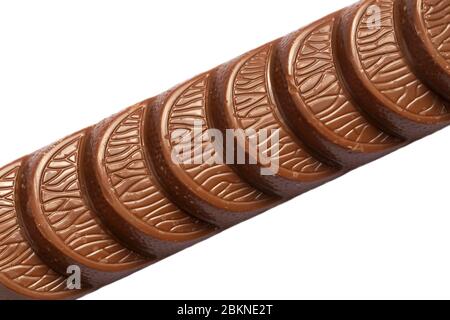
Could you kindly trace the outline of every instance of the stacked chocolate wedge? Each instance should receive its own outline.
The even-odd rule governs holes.
[[[362,2],[332,14],[297,31],[254,50],[109,118],[96,125],[82,130],[2,168],[0,172],[0,299],[74,299],[121,278],[275,206],[442,128],[450,122],[450,0],[371,0]]]

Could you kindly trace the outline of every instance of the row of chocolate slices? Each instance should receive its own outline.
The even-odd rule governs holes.
[[[119,279],[322,184],[438,130],[450,124],[450,0],[370,0],[357,3],[204,73],[157,96],[135,105],[91,127],[82,130],[2,168],[0,172],[0,299],[74,299]]]

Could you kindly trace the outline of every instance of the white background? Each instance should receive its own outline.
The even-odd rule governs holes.
[[[249,221],[90,295],[88,299],[282,299],[450,298],[450,222],[449,201],[450,161],[450,129],[438,133]],[[0,163],[4,164],[81,128],[94,123],[131,104],[161,92],[186,79],[275,38],[279,37],[352,2],[352,0],[280,1],[181,0],[147,1],[16,1],[0,1],[0,142],[1,146]]]

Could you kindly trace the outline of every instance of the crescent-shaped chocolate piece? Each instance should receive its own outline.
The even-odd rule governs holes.
[[[214,90],[212,94],[213,122],[225,134],[230,129],[251,132],[245,135],[245,139],[236,138],[236,143],[240,145],[234,149],[234,161],[239,148],[244,151],[246,159],[255,159],[254,164],[238,164],[234,166],[238,173],[259,188],[267,192],[283,197],[295,196],[327,181],[337,176],[341,170],[331,167],[315,158],[304,144],[292,131],[281,113],[274,94],[273,83],[273,57],[276,43],[270,43],[219,67],[215,74]],[[275,164],[277,170],[269,174],[262,174],[264,170],[269,170]],[[271,163],[272,153],[278,156],[275,163]],[[271,143],[273,134],[277,134],[275,143]]]
[[[417,73],[421,80],[426,83],[445,98],[450,101],[450,29],[449,25],[450,5],[450,0],[402,0],[397,3],[399,14],[402,20],[401,27],[402,34],[404,38],[410,64]]]
[[[401,145],[400,140],[382,130],[372,122],[355,102],[352,96],[347,89],[346,84],[341,74],[341,68],[335,51],[336,35],[336,22],[339,17],[340,11],[314,23],[309,26],[282,39],[277,52],[276,83],[275,87],[281,109],[290,121],[291,128],[295,131],[297,135],[323,158],[346,168],[351,168],[375,159],[392,151]]]
[[[216,151],[216,146],[211,136],[211,109],[209,103],[209,95],[210,75],[206,73],[176,87],[165,94],[157,102],[149,106],[147,121],[149,129],[146,133],[148,144],[153,146],[154,150],[151,154],[160,182],[172,196],[172,200],[180,207],[185,208],[192,214],[204,220],[221,227],[227,227],[251,217],[274,206],[280,200],[265,194],[259,190],[254,188],[233,171],[229,166],[220,162],[216,157],[224,157]],[[185,158],[176,158],[178,151],[187,151],[179,153]]]
[[[339,57],[347,67],[342,69],[352,94],[365,111],[378,121],[379,125],[394,134],[410,140],[420,138],[445,126],[450,123],[450,110],[447,102],[425,85],[416,75],[408,62],[400,25],[401,25],[400,12],[396,10],[395,0],[370,0],[361,2],[347,9],[343,13],[339,23],[338,42]]]
[[[26,231],[32,241],[33,248],[43,260],[50,264],[60,273],[64,273],[69,266],[75,265],[80,268],[83,282],[95,286],[104,285],[131,273],[149,264],[151,260],[147,260],[125,247],[115,239],[91,209],[90,199],[88,199],[84,179],[83,156],[87,129],[68,137],[35,154],[27,161],[22,174],[22,188],[20,192],[20,201],[23,208],[23,220]]]
[[[87,171],[87,187],[91,196],[93,206],[101,218],[114,233],[135,250],[145,255],[151,255],[161,258],[180,250],[213,234],[216,230],[213,226],[191,216],[172,203],[156,178],[149,159],[152,147],[145,144],[144,134],[147,129],[144,121],[148,103],[144,102],[136,105],[119,114],[112,117],[95,126],[88,138],[86,159],[84,165]]]
[[[0,300],[21,299],[43,300],[66,299],[73,299],[79,297],[88,292],[88,288],[71,290],[67,284],[67,278],[57,273],[42,261],[36,253],[31,247],[26,238],[22,227],[19,222],[19,213],[21,209],[18,203],[16,195],[18,180],[22,166],[23,160],[19,160],[0,169]]]

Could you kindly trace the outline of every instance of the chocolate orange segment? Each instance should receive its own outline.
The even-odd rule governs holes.
[[[355,166],[382,156],[398,147],[401,141],[380,129],[357,105],[348,91],[344,80],[341,75],[341,67],[336,56],[336,22],[339,12],[321,20],[283,39],[278,49],[278,57],[280,64],[276,70],[278,74],[276,83],[279,103],[285,116],[289,121],[292,129],[307,145],[326,161],[330,161],[346,168]]]
[[[22,164],[22,159],[0,169],[0,299],[34,299],[38,300],[57,299],[72,299],[82,295],[87,291],[83,290],[70,290],[67,285],[67,279],[54,271],[39,258],[28,242],[19,223],[18,213],[20,209],[16,200],[16,193],[18,177]]]
[[[213,141],[211,129],[215,129],[211,124],[211,120],[208,89],[210,78],[209,74],[204,74],[175,88],[164,95],[156,105],[149,108],[149,129],[146,133],[150,145],[156,147],[155,151],[151,153],[160,182],[172,197],[172,199],[179,207],[184,208],[190,213],[204,220],[219,226],[228,226],[247,219],[273,206],[278,200],[265,194],[251,186],[239,176],[227,165],[220,161],[221,154],[217,150],[217,141]],[[185,158],[172,157],[175,149],[186,151],[180,154]],[[157,128],[157,132],[153,132],[151,128]]]
[[[450,0],[416,0],[417,2],[416,8],[420,10],[420,16],[423,20],[427,33],[426,33],[436,51],[445,61],[447,65],[450,64],[450,29],[449,25],[450,21]],[[411,4],[414,4],[414,1],[410,1]]]
[[[47,149],[35,154],[28,163],[23,175],[25,179],[22,192],[22,201],[24,205],[24,216],[23,221],[28,233],[35,241],[34,248],[43,259],[52,263],[56,270],[63,272],[71,265],[76,265],[80,267],[83,279],[87,284],[100,285],[110,282],[134,271],[148,264],[142,257],[120,244],[109,232],[93,211],[83,181],[85,167],[81,166],[85,143],[86,129],[58,142]]]
[[[95,200],[93,204],[99,214],[113,233],[138,251],[160,257],[166,256],[191,244],[212,233],[215,229],[210,225],[187,214],[170,201],[159,185],[151,167],[148,153],[153,151],[151,146],[145,144],[143,137],[146,129],[144,122],[147,103],[141,103],[101,123],[94,128],[89,143],[92,149],[88,151],[89,161],[86,165],[93,173],[88,180],[88,185],[92,184],[89,189],[90,193]]]
[[[399,14],[402,20],[401,27],[405,41],[406,48],[409,53],[410,63],[416,72],[418,76],[423,81],[448,100],[450,99],[450,0],[402,0],[398,2]]]
[[[450,113],[446,102],[418,78],[409,64],[405,48],[405,39],[402,37],[400,11],[396,11],[395,0],[373,0],[362,2],[346,10],[340,23],[340,57],[347,66],[343,71],[353,95],[357,98],[359,105],[391,132],[408,139],[416,139],[435,131],[449,123],[450,119]]]
[[[272,83],[273,79],[272,73],[273,55],[275,43],[271,43],[242,56],[225,65],[218,69],[215,81],[217,96],[212,106],[214,109],[215,121],[224,133],[227,129],[251,131],[244,141],[238,140],[248,159],[253,156],[256,160],[254,165],[249,164],[235,165],[236,170],[248,181],[252,181],[261,188],[284,197],[297,195],[336,176],[338,170],[328,166],[311,155],[304,145],[289,128],[281,114],[274,95]],[[262,174],[262,169],[267,167],[271,164],[266,160],[276,156],[277,170],[269,175]],[[251,139],[255,139],[256,150],[250,150]],[[274,143],[278,144],[275,150],[272,148]],[[265,140],[260,138],[263,131]],[[276,133],[276,139],[272,139]]]

